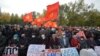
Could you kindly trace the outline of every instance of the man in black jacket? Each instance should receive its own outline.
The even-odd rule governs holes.
[[[2,56],[4,49],[6,45],[6,39],[2,34],[2,32],[0,32],[0,56]]]
[[[19,39],[19,54],[18,52],[19,55],[17,56],[26,56],[28,45],[28,40],[24,33],[20,36],[22,37]]]

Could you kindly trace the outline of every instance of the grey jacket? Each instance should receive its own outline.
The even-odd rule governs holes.
[[[59,40],[61,48],[66,48],[70,46],[69,39],[70,38],[65,36],[65,37],[62,36]]]

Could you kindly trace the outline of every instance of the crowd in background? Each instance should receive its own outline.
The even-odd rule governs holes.
[[[79,51],[84,48],[93,48],[94,50],[94,46],[100,46],[100,27],[78,27],[64,26],[60,26],[57,28],[50,28],[40,27],[25,25],[24,26],[18,25],[0,25],[0,56],[2,55],[5,47],[8,46],[15,46],[19,47],[19,55],[17,56],[26,56],[27,50],[29,45],[32,44],[44,44],[46,45],[46,49],[54,49],[65,48],[72,47],[76,47],[78,51]],[[82,33],[79,33],[80,32]]]

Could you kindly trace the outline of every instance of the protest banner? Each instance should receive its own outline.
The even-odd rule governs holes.
[[[18,47],[11,47],[9,46],[5,48],[3,56],[18,56]]]
[[[45,45],[42,45],[32,44],[30,45],[29,45],[27,53],[27,56],[45,56],[43,54],[45,53],[43,52],[45,49]]]
[[[97,55],[98,56],[100,56],[100,46],[95,46],[95,51]]]
[[[73,48],[62,48],[61,50],[62,56],[79,56],[78,52],[77,52],[76,48],[72,47]]]
[[[88,54],[87,49],[84,49],[80,50],[80,56],[88,56]]]
[[[80,52],[80,56],[97,56],[96,52],[92,49],[82,49]]]
[[[44,52],[32,52],[34,53],[30,53],[26,56],[45,56]]]
[[[60,49],[46,49],[45,52],[45,56],[61,56],[61,54]]]

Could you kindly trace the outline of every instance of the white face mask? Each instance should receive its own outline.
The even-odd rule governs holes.
[[[64,38],[67,36],[63,35]]]
[[[32,35],[32,38],[35,38],[35,35]]]
[[[45,39],[45,35],[43,34],[41,35],[42,39]]]
[[[53,31],[55,31],[55,28],[50,29]]]
[[[67,34],[64,32],[62,32],[62,34]]]
[[[45,29],[40,29],[43,30]]]

